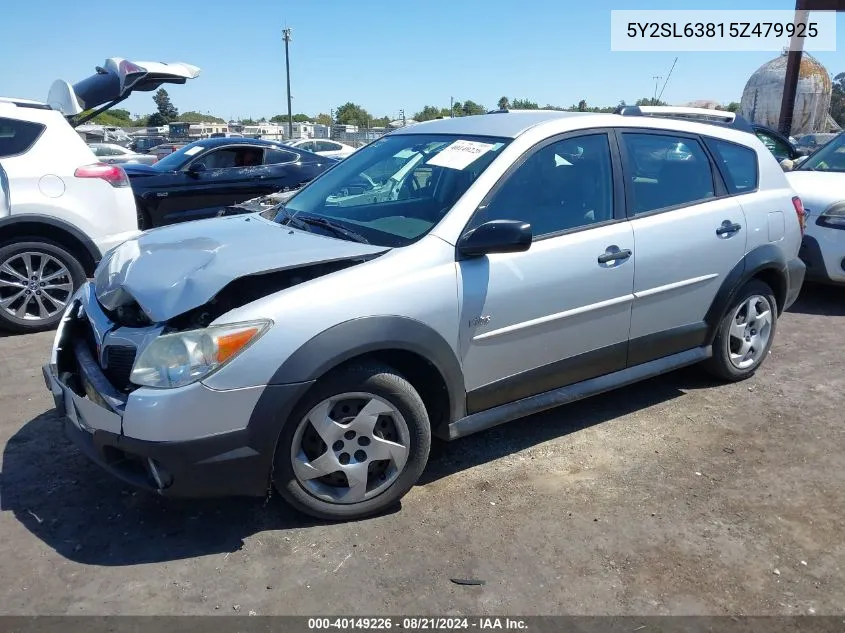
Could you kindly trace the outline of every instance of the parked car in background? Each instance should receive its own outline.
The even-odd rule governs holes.
[[[0,98],[0,162],[7,175],[10,205],[0,211],[0,328],[17,332],[29,332],[51,328],[57,324],[75,291],[93,271],[102,254],[125,240],[138,234],[136,207],[128,179],[121,166],[101,163],[72,126],[84,118],[83,114],[125,97],[132,92],[153,90],[165,83],[182,83],[199,74],[199,69],[185,64],[135,62],[111,57],[91,76],[73,85],[63,81],[54,82],[46,103],[10,98]]]
[[[147,153],[155,157],[157,161],[175,152],[186,145],[186,143],[178,143],[168,142],[156,146],[149,149]]]
[[[116,164],[137,163],[149,165],[155,163],[158,159],[155,155],[149,154],[140,154],[118,145],[105,143],[88,143],[89,147],[102,163],[111,164]]]
[[[151,166],[133,165],[126,166],[135,196],[139,214],[139,225],[144,229],[185,221],[215,216],[226,208],[254,197],[280,191],[295,189],[308,182],[335,163],[335,159],[292,148],[277,142],[256,139],[234,138],[211,138],[193,142],[180,148]]]
[[[786,175],[789,182],[804,202],[806,214],[806,230],[802,245],[801,256],[807,267],[807,279],[824,283],[845,284],[845,132],[837,135]]]
[[[347,157],[357,150],[350,146],[336,141],[325,139],[302,139],[285,142],[289,146],[325,156],[328,156],[341,159]]]
[[[796,140],[795,145],[798,150],[805,152],[809,154],[824,146],[828,142],[836,138],[837,134],[835,133],[816,133],[802,136]]]
[[[698,362],[723,381],[748,379],[766,360],[775,338],[779,316],[796,300],[805,273],[799,252],[802,208],[776,160],[754,134],[703,123],[642,116],[534,111],[435,120],[395,130],[339,162],[279,206],[273,220],[259,212],[149,231],[115,249],[75,296],[43,374],[69,434],[89,456],[120,479],[165,496],[267,495],[270,484],[295,508],[323,519],[352,520],[390,509],[411,489],[425,468],[433,434],[449,440]]]
[[[168,142],[169,139],[163,136],[138,136],[133,139],[127,147],[132,150],[139,153],[148,153],[153,148]]]

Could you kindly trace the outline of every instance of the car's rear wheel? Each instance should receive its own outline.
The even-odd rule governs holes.
[[[79,261],[60,245],[44,241],[9,242],[0,247],[0,328],[17,333],[26,333],[51,329],[58,324],[71,297],[85,280],[85,272]]]
[[[742,380],[753,375],[767,357],[775,336],[777,325],[777,304],[772,289],[762,281],[753,280],[744,285],[722,320],[713,343],[713,355],[705,365],[706,369],[719,378],[732,381]]]
[[[416,482],[426,465],[431,443],[430,423],[423,401],[412,385],[392,368],[378,363],[365,363],[335,371],[319,381],[298,406],[282,431],[276,451],[273,480],[281,495],[298,510],[321,519],[344,520],[358,519],[384,511],[398,502]]]
[[[136,209],[138,228],[139,230],[144,231],[152,228],[152,224],[149,212],[146,209],[139,205],[137,205]]]

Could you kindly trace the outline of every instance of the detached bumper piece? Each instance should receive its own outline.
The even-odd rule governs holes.
[[[807,271],[807,267],[803,261],[798,257],[788,262],[787,267],[788,282],[787,283],[787,290],[784,305],[784,311],[793,305],[799,296]]]
[[[830,282],[831,280],[826,267],[818,241],[813,236],[805,235],[802,240],[799,256],[806,266],[806,276],[807,280],[821,282]]]

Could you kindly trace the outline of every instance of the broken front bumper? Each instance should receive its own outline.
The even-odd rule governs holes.
[[[58,330],[51,363],[43,366],[43,376],[68,435],[87,456],[115,476],[132,485],[168,496],[196,497],[238,495],[262,496],[267,493],[279,421],[272,415],[256,415],[259,400],[265,403],[271,394],[274,402],[283,403],[293,400],[301,394],[302,385],[281,385],[222,391],[197,383],[174,389],[136,389],[129,393],[121,392],[110,382],[97,357],[101,349],[84,335],[87,327],[102,327],[102,315],[90,302],[92,296],[83,289],[75,298]],[[94,315],[91,319],[85,314],[87,309]],[[88,323],[99,318],[99,324]]]

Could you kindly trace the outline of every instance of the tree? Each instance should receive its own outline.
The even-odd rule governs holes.
[[[158,112],[156,112],[148,117],[146,125],[150,127],[158,127],[168,125],[169,121],[165,116]]]
[[[130,127],[134,125],[129,111],[124,109],[112,109],[112,110],[102,113],[92,119],[92,123],[105,126],[116,127]]]
[[[734,113],[739,111],[742,105],[738,102],[730,102],[725,108],[726,111],[730,112],[734,112]]]
[[[153,97],[153,99],[156,104],[158,114],[164,119],[166,123],[177,119],[178,115],[178,111],[171,102],[169,95],[164,88],[160,88]]]
[[[371,127],[386,127],[390,123],[391,119],[387,116],[384,116],[380,118],[375,118],[371,120]]]
[[[499,99],[497,106],[498,105],[499,109],[500,109],[504,110],[509,108],[510,106],[508,98],[504,96]]]
[[[335,118],[337,123],[347,125],[356,125],[362,127],[366,127],[370,124],[371,116],[362,106],[348,102],[335,109]]]
[[[478,104],[471,100],[466,100],[462,105],[462,111],[463,115],[468,116],[473,115],[484,114],[487,112],[486,108],[482,105]]]
[[[416,113],[413,117],[416,121],[426,121],[436,119],[442,116],[441,109],[431,105],[426,105],[421,111]]]
[[[320,113],[315,117],[314,121],[319,124],[329,126],[331,126],[333,122],[330,115],[324,113]]]
[[[583,100],[579,101],[578,105],[577,107],[579,112],[587,112],[588,108],[586,100],[581,99]]]
[[[514,99],[511,105],[512,109],[522,110],[539,109],[538,103],[525,99]]]
[[[668,105],[667,103],[662,101],[658,99],[650,98],[640,98],[635,103],[636,106],[653,106],[651,105],[663,106]]]
[[[207,114],[204,114],[198,111],[187,111],[180,114],[175,119],[180,122],[210,122],[225,123],[224,119]]]

